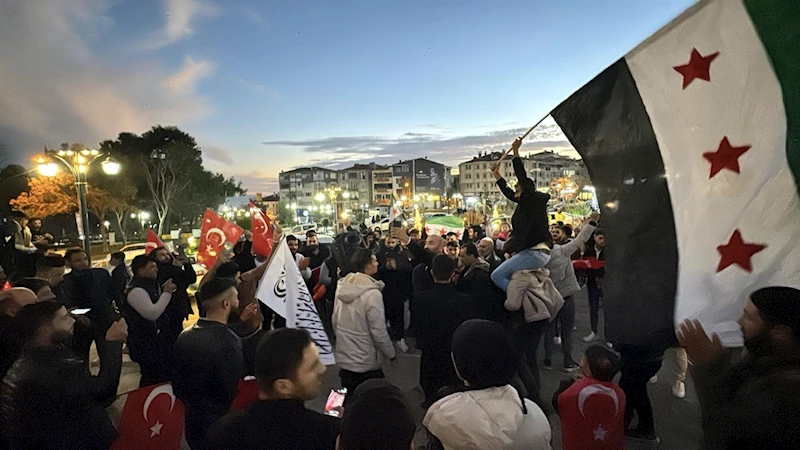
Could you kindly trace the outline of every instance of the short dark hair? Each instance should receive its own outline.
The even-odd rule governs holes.
[[[54,268],[62,268],[66,266],[66,262],[65,258],[60,255],[56,254],[47,254],[42,256],[36,261],[35,266],[37,272]]]
[[[458,234],[455,232],[451,231],[446,234],[446,237],[454,236],[458,237]]]
[[[12,211],[11,210],[10,216],[15,219],[26,219],[28,218],[27,214],[22,211],[16,210]]]
[[[562,225],[564,226],[560,227],[564,233],[567,237],[572,237],[573,233],[573,228],[569,225]]]
[[[40,221],[44,220],[40,217],[33,217],[29,218],[29,220],[30,222],[37,221],[37,220]]]
[[[448,247],[450,247],[458,249],[459,247],[459,243],[452,241],[447,241],[445,245]]]
[[[236,282],[233,278],[217,277],[203,284],[197,292],[197,297],[206,308],[210,307],[209,302],[217,298],[230,289],[236,287]]]
[[[72,256],[73,256],[80,253],[86,253],[84,249],[80,247],[74,247],[67,250],[64,255],[64,260],[68,262],[71,260]]]
[[[431,266],[433,276],[436,281],[445,281],[449,280],[453,273],[455,268],[455,259],[443,254],[438,254],[433,258]]]
[[[216,273],[216,278],[224,278],[235,279],[236,274],[240,271],[240,266],[234,261],[226,261],[219,266]]]
[[[293,241],[297,242],[298,240],[298,238],[296,236],[292,235],[288,235],[286,238],[287,243],[291,241]]]
[[[620,358],[611,350],[603,346],[595,344],[586,349],[585,354],[592,376],[601,381],[611,381],[620,369]]]
[[[477,233],[481,233],[483,230],[483,228],[479,225],[474,225],[471,227],[474,233],[475,231],[476,235]]]
[[[273,383],[280,379],[289,379],[293,380],[296,376],[306,348],[313,343],[310,334],[303,329],[281,328],[267,333],[260,342],[257,348],[254,364],[254,373],[263,392],[273,393]]]
[[[472,256],[479,257],[479,255],[477,247],[473,242],[467,241],[461,245],[462,252],[467,254],[468,255]]]
[[[594,231],[593,236],[602,235],[604,235],[604,230],[599,228]]]
[[[40,278],[27,277],[29,278],[23,278],[13,283],[13,287],[18,287],[30,289],[34,294],[38,294],[38,291],[45,287],[49,287],[50,286],[48,281]]]
[[[144,267],[149,263],[155,261],[148,255],[139,255],[134,257],[131,263],[131,270],[134,276],[135,276],[140,269]]]
[[[773,286],[759,289],[750,294],[750,299],[757,308],[760,316],[770,327],[779,325],[783,325],[790,328],[795,340],[800,342],[800,290],[791,287]]]
[[[26,343],[32,339],[40,328],[55,317],[55,313],[64,306],[56,302],[39,302],[26,305],[21,308],[15,319],[20,335],[22,342]]]
[[[371,261],[373,254],[370,250],[362,247],[359,247],[354,249],[353,253],[350,257],[351,268],[361,273],[364,269]]]
[[[413,228],[409,230],[407,234],[411,235],[412,234],[417,234],[417,235],[421,232],[415,228]]]
[[[110,257],[113,261],[115,259],[118,260],[125,260],[126,256],[124,252],[114,252],[112,253],[111,253]]]
[[[170,251],[164,246],[160,246],[153,249],[150,255],[153,257],[155,257],[155,255],[158,251],[165,250],[168,252]]]
[[[340,437],[340,445],[343,450],[370,450],[374,449],[397,450],[408,450],[414,438],[416,430],[416,424],[407,402],[401,390],[384,379],[371,379],[360,384],[351,395],[347,410],[341,422]]]
[[[309,229],[311,230],[307,230],[305,234],[307,238],[314,235],[317,235],[317,231],[313,229]]]

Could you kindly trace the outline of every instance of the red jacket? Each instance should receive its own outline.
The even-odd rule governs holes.
[[[592,378],[587,377],[577,381],[558,396],[558,412],[561,420],[562,430],[562,449],[567,450],[616,450],[624,448],[624,422],[626,398],[619,386],[612,382],[605,382]]]

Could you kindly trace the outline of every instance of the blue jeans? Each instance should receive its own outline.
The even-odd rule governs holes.
[[[491,274],[492,281],[500,288],[506,292],[512,276],[516,271],[523,270],[534,270],[543,268],[550,261],[550,255],[541,251],[535,250],[531,248],[518,253],[498,266]]]

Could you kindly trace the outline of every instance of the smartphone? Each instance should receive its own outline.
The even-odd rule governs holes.
[[[90,308],[77,308],[70,311],[70,314],[75,315],[82,315],[87,313],[92,309]]]
[[[333,408],[341,407],[345,399],[347,393],[347,389],[343,388],[336,390],[332,389],[327,400],[325,408],[325,414],[335,417],[339,417],[339,411]]]

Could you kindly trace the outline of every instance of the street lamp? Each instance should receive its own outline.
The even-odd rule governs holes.
[[[319,192],[315,195],[315,199],[320,202],[324,201],[326,194],[330,199],[334,209],[336,209],[336,203],[339,195],[341,194],[344,199],[348,199],[350,196],[349,192],[338,187],[332,187]],[[336,217],[334,213],[333,217],[335,225]]]
[[[78,196],[79,215],[80,219],[79,231],[82,235],[83,246],[89,260],[91,263],[91,245],[88,210],[88,206],[86,198],[86,191],[87,185],[86,176],[89,168],[92,163],[105,156],[105,160],[101,164],[102,169],[106,174],[113,175],[118,174],[121,168],[120,164],[113,159],[107,153],[92,149],[85,148],[77,151],[61,149],[57,150],[44,148],[45,156],[38,159],[38,168],[41,175],[48,177],[56,176],[59,166],[51,160],[57,160],[67,167],[75,179],[75,183]]]

